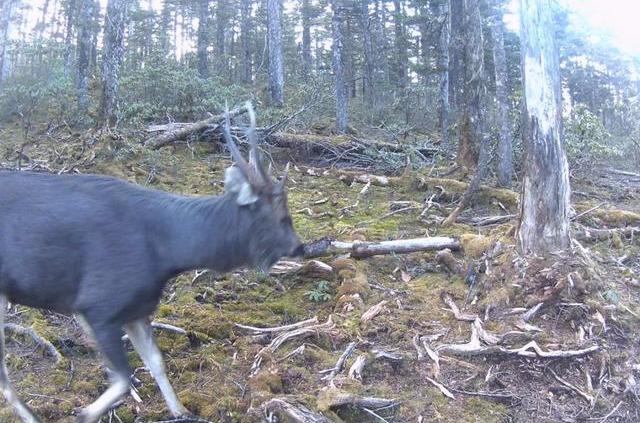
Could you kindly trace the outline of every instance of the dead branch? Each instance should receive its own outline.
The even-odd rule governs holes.
[[[439,250],[447,248],[454,250],[460,249],[460,244],[456,239],[449,237],[430,237],[388,241],[383,241],[375,243],[355,242],[342,242],[333,240],[326,238],[316,241],[310,243],[305,246],[305,258],[312,258],[332,254],[349,253],[352,258],[364,258],[376,255],[409,253],[413,252]]]
[[[266,328],[262,328],[244,325],[238,324],[236,322],[235,326],[243,329],[252,331],[257,334],[264,333],[274,333],[288,331],[304,327],[318,324],[318,319],[316,315],[313,318],[298,322],[293,324],[281,326]]]
[[[348,372],[348,378],[362,381],[362,374],[365,367],[368,361],[368,354],[360,354],[356,359],[350,368]]]
[[[602,240],[607,240],[616,235],[626,238],[632,238],[637,235],[640,235],[640,227],[630,227],[607,229],[599,229],[583,226],[575,232],[576,239],[587,241],[591,240],[595,241]]]
[[[450,309],[453,312],[454,316],[457,320],[474,322],[478,317],[477,315],[468,313],[462,313],[449,294],[445,292],[441,292],[441,299]]]
[[[388,311],[386,305],[389,301],[384,300],[379,303],[369,308],[366,312],[362,314],[360,321],[360,325],[366,325],[379,314],[384,311]]]
[[[517,217],[517,214],[506,214],[508,215],[493,216],[479,217],[466,218],[464,219],[459,217],[458,222],[468,224],[479,227],[500,224],[507,222]]]
[[[440,370],[440,362],[439,364],[440,359],[439,354],[430,347],[426,339],[422,339],[422,343],[425,350],[427,354],[432,360],[434,363],[433,370],[433,374],[434,378],[438,379],[439,378]]]
[[[270,415],[277,411],[284,413],[292,421],[296,423],[331,423],[331,421],[322,415],[311,410],[307,407],[299,402],[292,399],[280,398],[274,398],[265,403],[261,406],[267,419],[266,421],[273,421]]]
[[[310,260],[304,263],[288,261],[279,261],[272,267],[269,273],[273,275],[294,274],[316,278],[326,278],[333,275],[333,269],[327,264],[318,260]]]
[[[176,141],[183,139],[196,132],[206,129],[211,125],[215,125],[217,126],[225,119],[226,113],[222,113],[194,123],[182,125],[171,128],[167,131],[146,141],[145,144],[153,149],[157,149]],[[231,118],[247,112],[246,106],[242,106],[229,111],[229,117]]]
[[[394,399],[389,399],[373,397],[367,397],[342,391],[336,388],[328,388],[328,390],[321,392],[322,398],[318,400],[322,405],[322,409],[336,408],[344,406],[352,406],[362,408],[377,409],[385,407],[392,407],[400,404]]]
[[[435,380],[428,377],[426,377],[427,381],[428,381],[440,390],[442,393],[444,395],[451,399],[455,399],[455,396],[443,385]]]
[[[59,363],[63,358],[60,352],[56,349],[52,343],[43,337],[38,334],[35,330],[29,327],[26,327],[12,323],[4,323],[4,329],[18,335],[31,338],[35,343],[37,345],[45,350],[48,354],[54,358],[56,363]]]
[[[305,338],[315,334],[326,333],[331,333],[335,326],[330,315],[325,323],[301,327],[281,333],[272,340],[270,344],[261,349],[256,355],[251,368],[251,376],[255,375],[258,371],[265,355],[272,354],[283,344],[288,341],[295,338]]]
[[[592,395],[580,389],[576,386],[572,384],[564,379],[558,376],[551,368],[547,368],[552,374],[555,379],[560,383],[566,387],[572,390],[578,394],[582,397],[592,406],[595,404],[595,397]]]
[[[337,374],[341,372],[344,367],[345,363],[348,359],[353,353],[357,345],[357,342],[352,342],[347,345],[345,350],[336,363],[334,367],[333,367],[328,375],[322,378],[323,380],[327,380],[331,383]]]

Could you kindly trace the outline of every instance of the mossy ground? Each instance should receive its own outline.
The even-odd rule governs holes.
[[[456,393],[452,401],[425,380],[434,371],[429,361],[416,361],[413,335],[444,334],[440,342],[466,343],[470,335],[469,323],[457,321],[440,299],[441,292],[448,292],[461,307],[468,298],[469,283],[437,266],[434,252],[372,257],[330,280],[334,300],[313,303],[306,292],[313,289],[318,280],[296,276],[268,276],[243,270],[224,276],[184,274],[170,282],[154,319],[187,329],[190,337],[158,331],[158,342],[164,354],[169,376],[186,408],[210,421],[237,422],[261,421],[254,412],[266,399],[286,395],[295,396],[314,409],[325,385],[320,371],[333,367],[348,341],[359,339],[380,349],[399,352],[403,358],[399,365],[377,360],[366,368],[362,382],[340,379],[341,389],[357,394],[398,399],[399,406],[379,412],[391,422],[425,421],[454,422],[554,421],[577,404],[584,405],[575,393],[549,381],[547,362],[512,358],[466,358],[441,363],[441,379],[447,386],[470,392],[512,392],[515,400],[507,404],[487,396]],[[324,237],[373,241],[431,235],[461,235],[468,260],[481,258],[497,240],[509,242],[509,225],[477,229],[460,223],[443,229],[428,220],[446,216],[452,197],[445,197],[421,220],[420,209],[386,216],[393,201],[423,202],[443,189],[459,195],[466,185],[432,178],[427,181],[419,171],[386,187],[373,185],[362,195],[363,184],[346,185],[330,171],[327,175],[313,176],[303,169],[290,171],[289,204],[295,226],[305,242]],[[11,377],[21,397],[47,422],[72,422],[74,409],[88,404],[104,390],[108,381],[99,359],[72,318],[17,306],[10,315],[10,320],[32,327],[56,345],[66,359],[56,366],[26,339],[9,340],[7,361]],[[138,147],[114,147],[121,139],[104,140],[96,161],[81,170],[104,173],[176,193],[206,195],[222,193],[223,169],[229,162],[211,146],[198,146],[193,150],[169,147],[154,153]],[[599,335],[610,351],[575,361],[551,363],[557,373],[583,387],[582,368],[595,369],[604,358],[611,367],[610,381],[623,381],[625,367],[637,362],[637,347],[619,331],[639,331],[640,321],[619,305],[638,313],[638,290],[624,283],[637,277],[637,259],[634,266],[611,267],[609,274],[591,294],[593,303],[608,319],[615,313],[616,321],[608,321],[609,333]],[[273,326],[287,324],[316,316],[323,322],[332,313],[338,328],[336,336],[319,335],[285,344],[263,363],[261,371],[250,379],[250,367],[266,340],[251,335],[233,325]],[[154,382],[129,345],[131,365],[138,370],[140,405],[129,398],[114,411],[123,422],[132,422],[140,415],[146,422],[169,417]],[[499,317],[506,309],[524,305],[508,277],[468,304],[468,311],[489,316],[485,328],[500,334],[513,329],[512,321]],[[535,323],[545,330],[535,338],[543,345],[575,345],[576,324],[598,332],[584,316],[570,316],[571,306],[544,312]],[[338,296],[356,290],[361,295],[366,309],[386,298],[389,310],[362,327],[359,323],[362,310],[335,310]],[[498,199],[487,189],[478,209],[466,213],[503,214],[502,205],[515,213],[514,193],[500,190]],[[603,416],[617,403],[617,396],[604,385],[602,395],[587,415]],[[334,416],[348,422],[377,421],[374,417],[357,409],[339,408]],[[638,253],[638,241],[623,241],[618,254]],[[16,421],[5,406],[0,412],[0,422]],[[304,342],[307,346],[303,354],[281,359]],[[621,207],[637,213],[637,196]],[[593,249],[604,256],[610,245],[601,241]],[[364,274],[366,289],[354,278]],[[615,216],[616,223],[630,216]]]

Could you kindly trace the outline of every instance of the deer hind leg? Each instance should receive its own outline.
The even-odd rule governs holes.
[[[166,374],[161,352],[155,342],[153,335],[152,328],[147,319],[145,318],[130,323],[124,326],[126,331],[132,344],[146,366],[150,371],[157,384],[170,411],[174,417],[184,416],[189,414],[188,410],[184,407],[178,398],[173,389]]]
[[[5,362],[5,352],[4,331],[5,315],[7,310],[8,300],[4,295],[0,294],[0,388],[6,400],[14,410],[16,414],[20,417],[23,422],[28,423],[37,423],[40,421],[32,412],[18,397],[10,383]]]
[[[112,371],[110,375],[111,383],[108,389],[97,399],[81,411],[78,417],[78,423],[95,423],[123,396],[129,391],[129,376],[131,372],[126,355],[121,342],[121,326],[114,324],[97,324],[88,319],[86,321],[91,330],[91,334],[94,338],[108,366]]]

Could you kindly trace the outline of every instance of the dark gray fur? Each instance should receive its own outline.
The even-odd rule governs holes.
[[[87,175],[58,175],[17,172],[0,172],[0,290],[11,302],[66,313],[82,314],[93,330],[99,345],[117,371],[130,371],[119,338],[122,325],[153,314],[167,280],[181,272],[198,268],[208,268],[223,272],[245,265],[267,269],[282,256],[302,254],[302,246],[293,228],[288,213],[274,213],[272,201],[261,196],[256,203],[239,207],[233,194],[200,198],[180,196],[145,188],[110,177]]]

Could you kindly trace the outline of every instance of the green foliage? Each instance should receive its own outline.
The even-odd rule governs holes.
[[[567,122],[565,133],[567,156],[573,167],[583,167],[591,165],[601,160],[615,158],[621,156],[620,151],[610,143],[611,136],[598,117],[594,114],[584,105],[577,105],[575,111],[573,119]]]
[[[324,280],[320,280],[322,281],[318,281],[314,289],[306,292],[305,295],[307,295],[310,301],[315,302],[325,302],[331,299],[330,291],[330,287],[328,282]]]
[[[6,120],[17,117],[25,124],[37,116],[43,116],[50,120],[56,121],[69,120],[75,115],[76,102],[76,91],[70,78],[64,74],[61,66],[42,73],[20,72],[12,76],[1,85],[0,92],[0,120]]]
[[[185,67],[175,62],[168,62],[157,58],[149,61],[144,67],[133,72],[126,73],[122,76],[121,83],[122,107],[120,111],[122,120],[136,123],[140,123],[158,120],[165,120],[169,117],[176,120],[185,120],[190,121],[200,119],[208,112],[212,113],[223,110],[225,106],[225,101],[234,102],[238,100],[247,98],[247,94],[239,86],[227,83],[224,79],[219,77],[201,78],[195,69]]]

